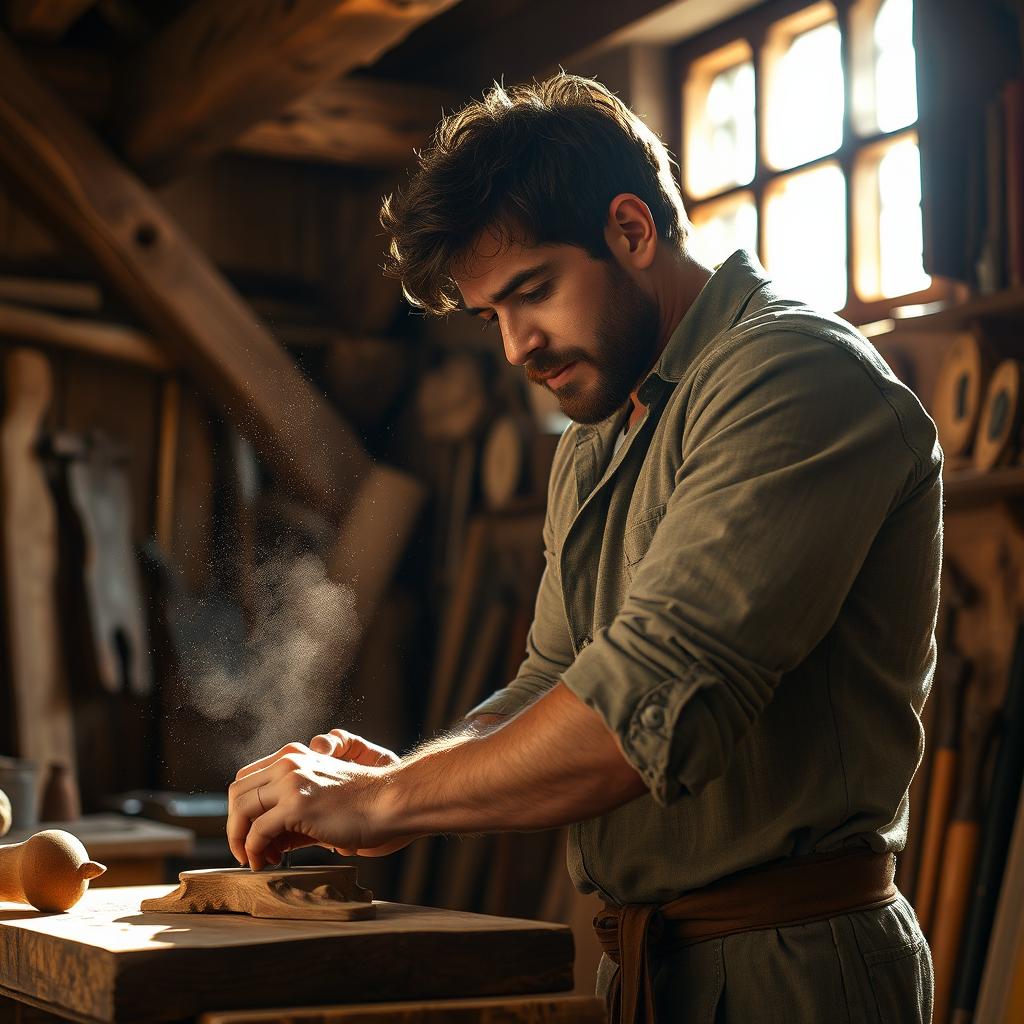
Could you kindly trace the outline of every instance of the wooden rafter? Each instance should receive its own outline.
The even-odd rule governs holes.
[[[16,34],[54,41],[59,39],[78,18],[94,4],[95,0],[7,0],[6,8],[7,24],[10,30]]]
[[[12,182],[50,228],[90,256],[97,270],[123,298],[153,335],[216,396],[225,412],[299,494],[335,514],[347,505],[357,484],[369,470],[370,461],[356,437],[298,371],[292,361],[203,254],[185,238],[150,192],[108,152],[85,125],[34,79],[10,42],[0,35],[0,173]]]
[[[456,105],[456,94],[450,91],[366,78],[349,78],[334,81],[318,88],[279,115],[261,122],[246,132],[235,145],[238,149],[288,159],[309,159],[343,164],[377,167],[398,166],[412,162],[413,150],[427,141],[444,111],[451,111]]]
[[[585,5],[576,0],[470,0],[419,29],[407,42],[388,53],[377,68],[381,75],[440,83],[472,94],[490,85],[498,79],[509,85],[553,72],[565,60],[594,46],[625,27],[667,6],[673,0],[589,0]]]
[[[421,24],[458,0],[294,0],[286,5],[275,0],[219,0],[215,3],[195,3],[135,56],[120,93],[126,103],[116,118],[120,147],[130,163],[151,181],[167,180],[189,164],[229,144],[251,126],[278,113],[315,88],[355,68],[370,64]]]

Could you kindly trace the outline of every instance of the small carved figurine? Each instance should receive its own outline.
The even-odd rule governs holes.
[[[89,880],[105,873],[105,866],[90,860],[86,849],[78,838],[65,831],[53,829],[37,833],[23,842],[0,847],[0,900],[29,904],[39,910],[50,912],[67,910],[78,902],[88,887]]]

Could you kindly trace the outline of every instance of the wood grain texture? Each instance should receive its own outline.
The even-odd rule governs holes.
[[[183,167],[224,147],[249,127],[277,113],[308,92],[350,70],[370,64],[424,22],[457,1],[451,0],[260,0],[220,0],[215,4],[194,4],[137,54],[121,94],[126,103],[119,119],[121,145],[130,162],[153,180],[168,180]]]
[[[375,1004],[203,1014],[198,1024],[365,1024],[446,1024],[451,1021],[455,1024],[604,1024],[607,1020],[603,1001],[590,996],[553,996],[431,1001],[427,1002],[392,1002]]]
[[[7,652],[14,707],[17,753],[42,765],[55,762],[75,766],[75,751],[70,696],[61,661],[56,588],[58,561],[57,514],[53,498],[36,449],[53,402],[53,375],[47,358],[32,349],[14,349],[4,359],[4,411],[0,437],[0,490],[2,494],[3,574],[7,624]]]
[[[201,381],[279,475],[307,499],[335,512],[344,506],[346,497],[368,468],[370,462],[359,441],[301,375],[289,357],[204,256],[182,234],[154,197],[97,141],[90,131],[34,80],[8,41],[0,36],[0,131],[6,142],[0,150],[0,171],[15,183],[51,227],[73,245],[86,251],[99,271],[164,345]],[[203,5],[202,10],[221,10],[219,5]]]
[[[143,900],[140,909],[144,912],[194,914],[232,912],[259,918],[298,920],[344,920],[367,919],[375,916],[372,892],[358,885],[356,867],[344,865],[323,867],[301,867],[255,872],[245,868],[210,869],[186,871],[179,875],[179,887],[167,896]]]
[[[179,1020],[206,1011],[400,999],[448,998],[564,991],[572,985],[572,938],[564,926],[378,902],[376,919],[346,922],[261,920],[239,915],[142,914],[137,909],[142,899],[166,895],[168,886],[89,890],[72,914],[56,916],[29,913],[15,905],[0,906],[0,985],[68,1018],[101,1021]]]
[[[457,105],[455,93],[427,86],[367,79],[348,78],[332,81],[315,90],[279,114],[258,123],[243,134],[234,145],[237,149],[281,158],[323,161],[343,165],[374,167],[404,166],[414,161],[414,150],[428,141],[444,110],[450,111]]]

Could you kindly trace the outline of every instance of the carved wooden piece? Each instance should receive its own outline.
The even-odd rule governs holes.
[[[370,464],[359,440],[297,370],[293,362],[201,252],[184,237],[159,203],[59,101],[33,79],[12,45],[0,35],[0,171],[14,183],[53,230],[88,253],[96,267],[153,332],[217,399],[228,415],[275,469],[301,496],[333,512],[340,510]],[[198,6],[201,11],[222,9],[213,4]]]
[[[301,867],[255,872],[247,868],[208,869],[181,872],[179,888],[165,897],[143,900],[140,908],[143,912],[196,914],[234,912],[260,918],[296,920],[343,920],[366,919],[376,916],[372,892],[358,885],[356,868],[349,866]]]
[[[65,831],[53,829],[37,833],[24,842],[0,847],[0,901],[30,904],[39,910],[47,912],[66,911],[79,901],[88,887],[89,880],[105,873],[105,866],[89,859],[88,853],[79,839]]]
[[[121,147],[135,166],[143,168],[151,180],[166,180],[188,163],[209,155],[238,137],[245,129],[276,113],[316,87],[352,69],[370,64],[422,23],[453,4],[453,0],[299,0],[285,5],[275,0],[220,0],[216,3],[192,4],[137,55],[122,95],[126,103],[121,122]]]

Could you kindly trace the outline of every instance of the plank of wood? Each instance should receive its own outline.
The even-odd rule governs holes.
[[[980,1022],[1012,1021],[1008,1011],[1017,975],[1017,989],[1024,978],[1024,916],[1020,911],[1024,901],[1024,796],[1018,800],[1015,820],[987,956],[984,968],[974,1019]]]
[[[0,493],[2,497],[3,575],[7,625],[7,652],[13,696],[18,754],[39,764],[62,763],[74,770],[75,752],[70,695],[62,664],[56,588],[58,561],[57,515],[54,500],[36,449],[53,400],[53,380],[49,361],[31,348],[8,351],[4,363],[4,410],[0,436]]]
[[[230,143],[251,126],[279,112],[309,91],[355,68],[368,65],[407,36],[417,26],[454,4],[454,0],[298,0],[285,4],[272,0],[222,0],[215,4],[193,4],[136,54],[121,94],[125,104],[117,119],[122,152],[151,180],[169,180],[184,167]]]
[[[341,1006],[234,1012],[204,1014],[199,1019],[199,1024],[326,1024],[361,1024],[378,1021],[394,1024],[522,1024],[606,1024],[607,1018],[603,1001],[591,996],[555,996],[551,997],[507,997],[411,1002],[407,1001]]]
[[[152,338],[137,330],[124,325],[83,319],[14,305],[0,301],[0,338],[20,343],[33,342],[44,346],[82,352],[102,358],[129,363],[159,372],[167,371],[173,366],[172,361]]]
[[[406,548],[426,496],[426,489],[415,477],[381,464],[375,464],[362,482],[342,523],[329,557],[328,574],[332,580],[350,586],[354,595],[355,610],[360,623],[365,625],[372,617]]]
[[[89,890],[70,915],[27,914],[17,904],[0,906],[0,986],[66,1016],[118,1022],[179,1020],[206,1011],[380,1000],[382,996],[408,1000],[564,991],[571,986],[572,939],[565,926],[378,902],[376,919],[341,922],[268,920],[233,914],[214,915],[140,914],[140,900],[165,895],[171,886]]]
[[[238,139],[233,148],[280,158],[322,161],[344,165],[371,167],[404,166],[414,161],[414,151],[429,139],[444,111],[456,107],[456,94],[450,90],[365,78],[344,78],[326,83],[280,113],[253,126]]]
[[[7,0],[6,10],[8,27],[13,33],[53,41],[59,39],[82,14],[92,6],[95,0]]]
[[[286,354],[207,259],[180,232],[158,202],[57,99],[35,81],[9,42],[0,36],[0,131],[6,142],[0,149],[0,171],[10,178],[52,228],[77,247],[84,248],[100,272],[140,318],[215,397],[271,466],[303,496],[329,510],[339,511],[370,463],[359,441],[301,374]],[[222,10],[220,5],[201,5],[200,11]]]
[[[142,912],[193,914],[231,912],[246,914],[255,918],[299,920],[348,920],[372,918],[375,914],[372,892],[358,885],[356,867],[349,865],[331,865],[324,867],[298,867],[254,872],[246,868],[209,869],[185,871],[179,875],[179,887],[166,896],[142,900]]]
[[[0,281],[0,301],[32,306],[41,306],[45,308],[94,313],[101,309],[103,300],[101,289],[94,283],[86,281],[65,281],[34,277],[12,276],[1,276]]]

